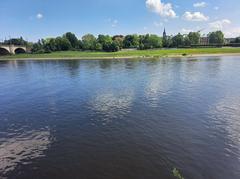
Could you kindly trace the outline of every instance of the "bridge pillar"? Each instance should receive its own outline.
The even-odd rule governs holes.
[[[13,45],[9,45],[9,50],[10,54],[15,54],[15,46]]]

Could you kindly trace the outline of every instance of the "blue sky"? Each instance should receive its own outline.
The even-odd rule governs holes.
[[[22,36],[28,40],[35,41],[40,38],[51,37],[55,37],[69,31],[73,32],[79,37],[87,33],[91,33],[95,35],[100,34],[130,34],[134,33],[143,34],[150,33],[161,34],[165,26],[168,34],[176,34],[177,32],[186,33],[190,31],[196,31],[201,29],[203,34],[213,30],[223,30],[228,37],[236,36],[240,36],[240,23],[239,19],[240,15],[240,0],[161,0],[20,0],[2,0],[0,7],[0,40],[11,37],[17,37]]]

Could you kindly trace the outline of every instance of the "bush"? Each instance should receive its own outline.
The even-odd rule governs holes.
[[[102,51],[103,49],[102,44],[98,43],[96,43],[95,48],[96,51]]]
[[[114,41],[115,42],[108,42],[103,45],[103,50],[107,52],[115,52],[120,50],[119,44],[118,43]]]

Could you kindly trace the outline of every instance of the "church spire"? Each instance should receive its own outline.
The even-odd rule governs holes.
[[[167,36],[166,31],[164,26],[163,38],[164,37],[166,37]]]

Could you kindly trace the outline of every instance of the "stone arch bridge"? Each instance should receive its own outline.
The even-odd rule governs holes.
[[[6,45],[0,44],[0,55],[4,55],[13,54],[25,53],[27,52],[27,48],[26,46],[16,45]]]

